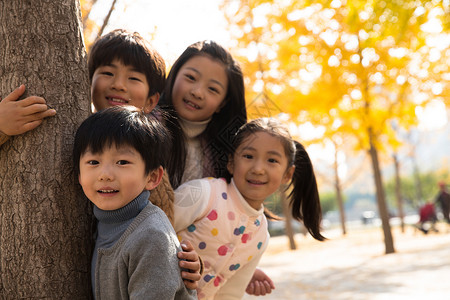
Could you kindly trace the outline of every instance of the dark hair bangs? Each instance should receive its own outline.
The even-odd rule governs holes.
[[[142,51],[141,46],[136,43],[127,43],[123,42],[119,43],[113,40],[105,42],[100,48],[100,46],[90,59],[94,63],[90,67],[90,78],[92,79],[93,74],[98,67],[102,66],[109,65],[116,59],[120,61],[125,65],[130,65],[134,67],[138,71],[144,74],[146,74],[145,70],[151,66],[148,62],[149,59],[147,55]]]
[[[78,175],[79,167],[80,157],[87,151],[94,153],[102,153],[105,149],[113,146],[118,147],[128,145],[134,148],[142,157],[145,162],[145,169],[146,174],[160,166],[165,167],[169,151],[166,150],[171,148],[170,136],[166,128],[157,120],[151,116],[145,116],[141,111],[131,111],[127,108],[116,106],[96,113],[92,115],[81,124],[77,131],[75,138],[73,154],[74,167]]]
[[[116,59],[120,61],[125,65],[131,66],[138,72],[145,74],[148,84],[150,88],[149,93],[149,97],[157,93],[162,93],[165,83],[165,64],[161,55],[144,39],[136,32],[133,33],[118,29],[111,32],[103,36],[95,42],[90,51],[88,60],[89,78],[92,81],[95,70],[101,66],[109,65]]]

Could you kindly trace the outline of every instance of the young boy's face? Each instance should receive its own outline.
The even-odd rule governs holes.
[[[159,172],[162,172],[162,168],[152,171],[148,174],[145,174],[145,163],[141,155],[133,147],[126,145],[117,148],[114,144],[110,147],[105,147],[102,153],[93,153],[88,150],[80,156],[80,168],[79,181],[87,198],[95,204],[99,208],[103,210],[116,210],[126,205],[134,199],[144,190],[150,190],[156,187],[159,182]]]
[[[138,71],[131,65],[125,65],[119,60],[115,59],[108,65],[104,65],[97,68],[94,73],[92,78],[91,93],[91,97],[96,111],[106,108],[118,105],[131,105],[144,110],[145,113],[149,113],[156,105],[159,99],[159,92],[149,97],[149,85],[145,74]]]

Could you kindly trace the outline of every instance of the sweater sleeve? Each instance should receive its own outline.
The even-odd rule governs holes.
[[[204,179],[199,179],[197,180],[193,180],[185,183],[176,189],[174,193],[175,200],[174,201],[174,228],[176,232],[178,232],[186,228],[205,214],[208,206],[211,191],[211,187],[208,180]]]
[[[268,243],[266,241],[264,251],[260,251],[258,255],[250,262],[238,270],[236,272],[233,276],[229,278],[226,282],[219,290],[215,296],[215,299],[240,300],[243,297],[248,284],[249,283],[258,264],[264,252],[267,247]]]

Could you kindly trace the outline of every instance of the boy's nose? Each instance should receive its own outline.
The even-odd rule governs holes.
[[[105,167],[102,168],[99,174],[98,180],[101,181],[112,181],[114,178],[113,172],[109,169],[111,168],[105,166]]]
[[[112,88],[116,90],[122,91],[126,90],[125,78],[118,76],[116,77],[115,77],[112,84]]]

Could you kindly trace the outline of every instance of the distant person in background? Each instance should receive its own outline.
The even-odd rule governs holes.
[[[428,202],[419,208],[419,218],[420,216],[418,227],[420,230],[426,234],[428,233],[430,229],[434,231],[434,232],[438,232],[438,231],[435,226],[437,219],[434,203]]]
[[[440,190],[437,196],[435,203],[439,205],[442,211],[444,219],[446,220],[446,222],[450,224],[450,195],[447,191],[445,182],[441,181],[438,185]]]

